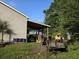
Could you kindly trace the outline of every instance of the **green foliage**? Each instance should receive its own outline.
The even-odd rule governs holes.
[[[75,33],[79,33],[79,0],[54,0],[54,3],[51,3],[51,6],[49,7],[50,8],[45,11],[45,15],[47,16],[45,17],[45,23],[48,24],[52,26],[52,28],[51,28],[52,30],[50,32],[55,32],[54,30],[60,31],[59,32],[61,32],[61,33],[66,33],[66,32],[72,33],[72,35],[74,35],[75,37],[78,37],[78,35],[76,36],[76,34]],[[58,21],[57,23],[56,21]],[[53,12],[52,12],[53,9]],[[55,14],[55,13],[57,13]],[[59,25],[57,26],[57,25]],[[57,14],[57,15],[56,14]],[[55,15],[56,15],[56,16]],[[54,21],[55,20],[55,21]],[[55,23],[55,24],[54,24]],[[54,27],[55,26],[55,27]]]
[[[55,13],[48,14],[50,15],[46,17],[46,19],[45,23],[52,26],[51,27],[49,30],[50,32],[48,33],[52,34],[52,32],[54,32],[58,31],[57,28],[59,25],[59,18],[58,20],[59,14],[58,16],[57,12],[53,12]]]

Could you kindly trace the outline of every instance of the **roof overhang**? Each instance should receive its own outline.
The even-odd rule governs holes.
[[[28,28],[37,29],[39,30],[40,29],[50,28],[50,26],[45,24],[40,24],[35,22],[29,21],[27,21],[27,26]]]

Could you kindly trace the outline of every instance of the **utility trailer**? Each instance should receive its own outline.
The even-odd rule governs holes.
[[[66,42],[60,43],[62,42],[57,42],[59,43],[51,43],[49,47],[49,52],[57,52],[58,51],[63,52],[67,52],[68,50],[68,46]]]

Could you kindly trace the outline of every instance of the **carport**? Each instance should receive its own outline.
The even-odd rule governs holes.
[[[48,36],[50,26],[45,24],[40,24],[35,22],[29,21],[27,21],[27,26],[28,28],[36,30],[37,35],[40,31],[41,30],[46,29],[46,33],[45,33],[48,39],[49,34]],[[28,32],[28,30],[26,31]],[[29,33],[27,33],[27,34],[28,34]]]

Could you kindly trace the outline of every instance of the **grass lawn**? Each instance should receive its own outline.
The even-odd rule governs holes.
[[[69,52],[61,52],[63,53],[59,52],[58,53],[57,55],[56,55],[44,52],[42,53],[40,53],[40,44],[34,43],[16,43],[18,44],[8,45],[6,47],[2,48],[0,48],[0,59],[79,59],[79,43],[75,43],[74,45],[70,45],[69,48]]]

